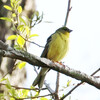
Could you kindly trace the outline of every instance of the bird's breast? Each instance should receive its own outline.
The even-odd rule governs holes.
[[[62,34],[54,34],[54,36],[52,36],[52,39],[50,43],[49,44],[48,53],[47,54],[47,58],[53,61],[61,61],[59,60],[63,59],[66,54],[68,50],[69,39]]]

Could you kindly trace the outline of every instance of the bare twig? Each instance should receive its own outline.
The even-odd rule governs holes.
[[[95,78],[100,78],[100,76],[92,76]]]
[[[49,92],[52,94],[52,98],[54,98],[54,95],[55,91],[51,88],[49,84],[45,83],[47,82],[45,80],[44,83]]]
[[[20,87],[12,85],[10,86],[16,89],[21,89],[30,90],[39,91],[39,88],[31,88],[33,89],[29,88]],[[4,83],[0,83],[0,85],[8,85]],[[46,90],[48,88],[42,88],[42,90]]]
[[[81,82],[79,83],[74,87],[65,95],[59,100],[62,100],[68,96],[70,94],[78,87],[84,83],[85,82]],[[90,75],[92,76],[95,75],[99,70],[100,72],[100,68],[98,69],[94,72]]]
[[[96,73],[100,71],[100,68],[98,68],[95,72],[90,75],[92,76],[96,74]]]
[[[46,95],[38,96],[32,97],[22,98],[18,98],[11,96],[12,97],[16,99],[14,100],[19,100],[30,99],[34,99],[43,97],[50,96],[52,94],[48,94]]]
[[[68,6],[66,16],[64,26],[66,26],[68,21],[69,12],[71,11],[72,7],[70,7],[71,1],[71,0],[68,1]]]
[[[59,82],[60,74],[61,73],[57,72],[57,76],[56,85],[55,96],[55,100],[59,100],[59,92],[58,94],[59,90]]]
[[[27,41],[27,42],[32,43],[42,48],[44,48],[44,46],[42,46],[32,41],[28,40],[25,39],[25,38],[23,39]]]

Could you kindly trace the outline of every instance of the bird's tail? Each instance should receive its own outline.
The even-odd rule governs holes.
[[[42,68],[38,75],[34,81],[32,85],[34,86],[38,85],[39,88],[42,88],[46,74],[48,72],[49,68]]]

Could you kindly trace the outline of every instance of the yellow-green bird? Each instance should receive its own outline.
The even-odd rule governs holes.
[[[54,32],[56,33],[54,33],[47,39],[47,43],[46,43],[45,47],[41,56],[42,57],[49,59],[55,62],[57,62],[63,59],[67,52],[69,47],[69,38],[70,32],[73,30],[71,30],[66,27],[62,27],[58,29]],[[41,68],[41,69],[38,75],[33,83],[33,87],[34,86],[38,85],[39,88],[42,88],[44,81],[46,75],[49,70],[49,68]]]

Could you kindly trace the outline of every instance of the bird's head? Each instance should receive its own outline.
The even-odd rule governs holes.
[[[58,29],[57,30],[57,31],[64,32],[68,32],[68,33],[72,32],[72,30],[66,27],[62,27]]]
[[[55,31],[59,31],[57,32],[62,33],[68,37],[69,37],[70,32],[72,32],[72,30],[66,27],[62,27],[58,29]]]

